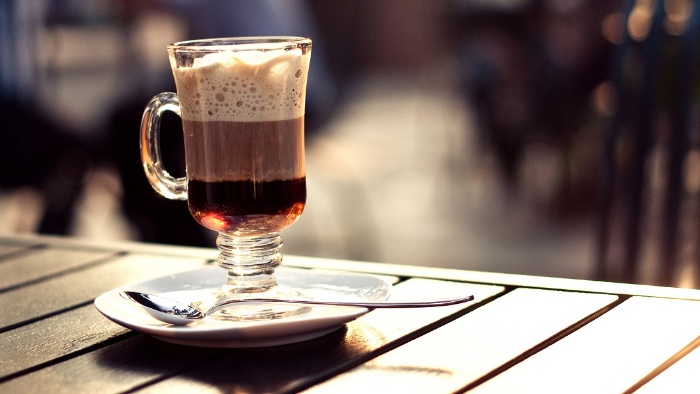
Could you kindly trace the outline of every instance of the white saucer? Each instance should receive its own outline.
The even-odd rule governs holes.
[[[120,296],[119,291],[127,289],[155,293],[167,293],[170,298],[183,297],[183,301],[196,299],[197,293],[208,292],[223,285],[226,277],[224,270],[217,266],[209,266],[115,289],[101,295],[95,301],[96,308],[109,319],[125,327],[147,334],[164,341],[185,345],[205,347],[228,347],[232,348],[272,346],[293,343],[313,339],[330,333],[369,311],[367,308],[314,306],[309,313],[298,316],[273,320],[242,322],[207,319],[184,326],[176,326],[156,320],[135,303]],[[380,277],[361,274],[331,271],[297,269],[288,267],[281,267],[276,270],[277,281],[282,286],[298,289],[311,298],[318,299],[381,301],[388,299],[392,287],[391,283]]]

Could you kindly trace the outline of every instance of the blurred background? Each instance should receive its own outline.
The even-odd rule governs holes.
[[[285,253],[334,258],[576,278],[590,278],[692,286],[696,256],[695,206],[700,184],[700,156],[695,146],[694,100],[683,91],[694,84],[695,29],[688,28],[696,14],[692,0],[344,0],[228,1],[206,0],[0,0],[0,234],[39,233],[213,247],[215,235],[196,225],[183,202],[165,201],[150,188],[141,168],[138,145],[139,121],[145,104],[155,93],[174,90],[165,45],[184,39],[254,35],[298,35],[312,37],[314,44],[307,97],[307,207],[299,222],[283,233]],[[173,116],[164,119],[163,145],[167,168],[172,175],[184,176],[179,120]],[[679,151],[666,151],[676,134],[682,135]],[[664,193],[677,182],[676,193]],[[673,78],[690,72],[690,79]]]

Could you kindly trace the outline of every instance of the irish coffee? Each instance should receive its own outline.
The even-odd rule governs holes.
[[[173,69],[177,87],[183,124],[188,184],[187,190],[190,212],[199,223],[212,230],[247,236],[277,232],[293,224],[302,213],[306,201],[304,146],[304,103],[308,58],[301,50],[273,54],[264,52],[219,52],[195,59],[191,66]]]
[[[251,297],[277,298],[303,297],[297,290],[278,286],[273,272],[282,261],[280,231],[292,225],[304,210],[306,198],[306,172],[304,154],[304,118],[305,96],[312,40],[300,37],[244,37],[187,41],[167,46],[177,92],[160,92],[147,105],[141,123],[141,153],[143,167],[149,182],[158,193],[169,199],[188,200],[190,212],[199,224],[218,233],[216,244],[220,252],[215,262],[226,271],[226,283],[214,292],[211,298],[200,303],[205,309],[224,300]],[[187,177],[173,178],[163,167],[160,145],[160,120],[164,111],[173,111],[182,118]],[[237,321],[270,320],[307,313],[311,308],[298,305],[264,305],[231,306],[217,311],[210,318]]]

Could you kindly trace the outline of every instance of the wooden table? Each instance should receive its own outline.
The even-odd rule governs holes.
[[[475,302],[454,306],[422,309],[374,310],[329,335],[304,342],[273,347],[238,349],[198,348],[167,343],[122,327],[103,317],[92,303],[97,296],[116,287],[208,264],[216,254],[216,250],[130,243],[97,243],[65,238],[26,236],[0,237],[0,393],[61,392],[242,392],[374,393],[529,392],[543,393],[696,392],[700,389],[700,291],[584,281],[287,256],[284,265],[313,269],[321,268],[388,275],[395,278],[394,293],[432,293],[446,286],[460,286],[476,296]]]

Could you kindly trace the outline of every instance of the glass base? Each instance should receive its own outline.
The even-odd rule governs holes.
[[[311,307],[302,305],[288,304],[262,303],[245,303],[247,304],[234,305],[226,307],[211,314],[210,318],[218,320],[231,321],[252,321],[271,320],[298,316],[311,312]],[[294,289],[279,286],[275,286],[267,291],[252,293],[241,293],[234,289],[225,286],[216,292],[214,304],[225,300],[234,299],[259,298],[307,298],[300,292]]]
[[[216,291],[211,300],[204,301],[195,306],[203,310],[207,310],[213,306],[223,301],[233,299],[264,298],[308,298],[295,289],[287,288],[278,285],[273,272],[282,261],[282,256],[279,250],[282,244],[281,238],[278,233],[244,237],[224,233],[220,233],[216,243],[221,253],[217,260],[218,265],[227,271],[227,279],[226,284]],[[303,315],[312,309],[308,306],[289,304],[261,303],[248,303],[228,306],[211,314],[210,318],[219,320],[232,321],[254,321],[278,319]]]

